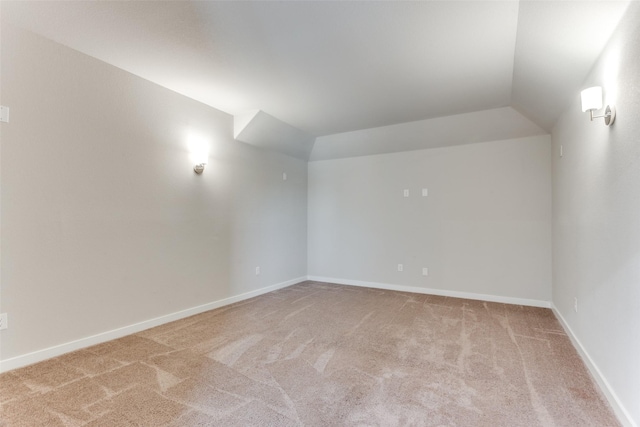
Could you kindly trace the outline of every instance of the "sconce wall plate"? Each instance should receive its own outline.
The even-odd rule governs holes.
[[[194,166],[194,172],[197,174],[202,174],[204,170],[206,164],[205,163],[201,163]]]
[[[616,115],[616,111],[615,106],[607,105],[605,109],[604,121],[606,126],[611,126],[615,120]]]

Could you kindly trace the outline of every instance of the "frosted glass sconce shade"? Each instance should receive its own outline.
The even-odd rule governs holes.
[[[609,126],[614,122],[616,115],[616,111],[614,105],[606,105],[605,110],[603,115],[594,115],[593,112],[602,108],[603,100],[602,91],[602,87],[596,86],[581,91],[582,112],[590,112],[590,119],[592,122],[594,118],[604,118],[605,125]]]
[[[602,108],[602,88],[598,86],[586,89],[581,92],[582,110],[584,112],[591,110],[597,110]]]

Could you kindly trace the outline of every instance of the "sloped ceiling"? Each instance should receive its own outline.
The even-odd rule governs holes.
[[[535,124],[511,107],[499,108],[405,123],[323,136],[317,138],[309,160],[323,160],[356,156],[388,153],[501,140],[512,139],[547,134],[544,130]]]
[[[304,160],[309,160],[312,149],[314,145],[315,137],[307,134],[294,127],[271,116],[262,111],[258,110],[234,116],[234,138],[239,141],[249,144],[277,151]]]
[[[559,113],[576,97],[580,86],[627,7],[629,1],[480,1],[370,2],[366,1],[232,2],[195,1],[177,2],[16,2],[3,0],[0,4],[2,19],[27,29],[238,117],[247,111],[259,110],[308,136],[317,137],[511,106],[545,131],[550,131]]]

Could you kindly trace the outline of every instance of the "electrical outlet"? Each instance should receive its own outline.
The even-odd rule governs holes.
[[[1,314],[0,315],[0,330],[3,330],[8,328],[8,315],[7,313],[3,313]]]
[[[399,272],[403,272],[403,264],[398,264],[398,268],[397,266]]]
[[[424,267],[426,268],[422,268],[422,275],[424,276],[428,276],[428,268]]]
[[[4,122],[7,123],[9,122],[9,113],[10,111],[9,107],[4,106],[0,106],[0,122]]]
[[[286,181],[287,179],[287,173],[285,172],[283,172],[282,177],[283,181]]]
[[[574,310],[577,314],[578,310],[578,299],[576,296],[574,299]]]
[[[409,197],[410,193],[409,194],[409,189],[404,189],[403,192],[403,196],[405,197]]]
[[[260,266],[256,267],[255,272],[256,275],[260,275],[260,267],[258,267]]]

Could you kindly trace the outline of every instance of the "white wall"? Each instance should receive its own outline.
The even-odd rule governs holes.
[[[77,52],[2,23],[2,104],[11,107],[11,122],[1,124],[2,242],[0,310],[9,314],[9,329],[1,332],[1,360],[12,360],[50,347],[301,278],[306,276],[307,162],[262,150],[233,140],[233,117]],[[212,151],[204,175],[195,175],[186,145],[186,131],[196,131],[208,139]],[[255,276],[255,267],[260,265],[262,274]]]
[[[614,406],[629,425],[640,425],[640,41],[640,4],[633,3],[583,87],[602,85],[607,101],[616,104],[618,116],[612,128],[605,127],[601,118],[591,123],[587,114],[581,112],[578,93],[571,106],[560,119],[553,131],[553,301],[559,313],[573,333],[607,390],[619,404]],[[578,298],[578,312],[573,311],[574,298]],[[558,157],[561,144],[565,155]]]
[[[550,139],[549,135],[444,148],[311,162],[309,166],[308,270],[310,276],[328,278],[338,281],[366,282],[443,291],[455,295],[484,295],[493,299],[547,306],[551,299],[551,179]],[[421,197],[421,188],[428,188],[428,197]],[[429,276],[422,276],[422,267],[428,267]],[[409,189],[410,198],[403,197],[403,189]],[[397,272],[397,264],[403,264],[404,272]]]

